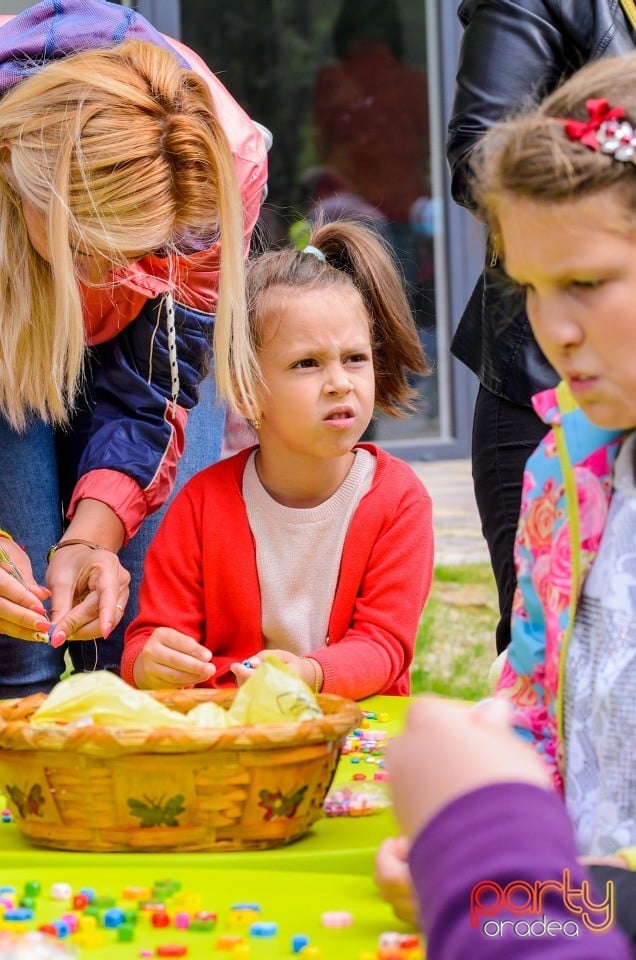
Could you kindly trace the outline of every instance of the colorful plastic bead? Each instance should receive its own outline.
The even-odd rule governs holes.
[[[198,918],[196,916],[191,919],[189,930],[195,932],[204,932],[213,930],[216,924],[214,919],[207,920]]]
[[[400,947],[401,938],[401,934],[394,931],[385,931],[379,935],[378,942],[378,949],[385,949],[397,947]]]
[[[128,901],[139,902],[151,899],[152,895],[150,888],[141,886],[127,886],[122,891],[122,899]]]
[[[114,928],[119,926],[126,920],[122,909],[115,907],[111,907],[105,911],[101,918],[103,926],[109,928]]]
[[[250,936],[254,937],[267,938],[274,937],[278,931],[278,924],[274,922],[258,921],[259,922],[252,923],[249,929]]]
[[[41,885],[39,881],[34,880],[30,880],[25,882],[24,887],[24,895],[27,897],[36,897],[40,894],[41,890]]]
[[[185,912],[176,912],[173,918],[173,922],[176,929],[184,930],[189,928],[191,921],[190,914]]]
[[[194,914],[194,918],[198,920],[202,920],[205,922],[216,922],[218,918],[216,912],[207,910],[199,910]]]
[[[55,900],[70,900],[73,892],[70,884],[63,882],[55,882],[50,889],[50,897]]]
[[[297,934],[292,936],[291,941],[291,949],[292,953],[296,954],[300,953],[302,949],[310,944],[310,938],[305,934]]]
[[[175,893],[181,891],[181,882],[171,878],[156,881],[153,885],[153,895],[159,898],[166,897],[170,897]]]
[[[118,942],[132,942],[134,938],[135,928],[133,924],[124,922],[117,927],[117,938]]]
[[[229,935],[225,934],[217,938],[216,943],[216,949],[228,951],[233,950],[238,945],[244,943],[244,938],[237,935]]]
[[[187,955],[188,951],[187,945],[179,944],[166,944],[160,945],[156,948],[156,955],[160,957],[181,957]]]
[[[353,923],[353,917],[351,913],[347,911],[326,911],[321,916],[321,922],[324,927],[339,928],[343,928],[351,926]]]
[[[67,926],[71,935],[78,930],[79,926],[79,919],[77,915],[73,913],[66,913],[62,915],[61,919]]]
[[[165,911],[161,910],[157,910],[152,913],[151,920],[152,926],[156,928],[164,928],[170,926],[170,919],[168,915]]]
[[[4,920],[12,922],[24,922],[32,920],[34,916],[34,910],[24,907],[13,907],[15,908],[6,910],[4,914]]]

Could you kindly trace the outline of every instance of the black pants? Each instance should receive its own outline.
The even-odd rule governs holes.
[[[510,643],[510,618],[516,579],[514,568],[513,549],[520,508],[523,474],[526,460],[549,429],[531,408],[515,404],[497,396],[480,385],[474,413],[472,448],[472,468],[475,496],[498,590],[500,618],[496,633],[497,652],[501,652]]]

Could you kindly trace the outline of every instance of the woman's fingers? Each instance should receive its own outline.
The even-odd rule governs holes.
[[[19,639],[30,640],[39,640],[46,636],[50,628],[50,621],[41,600],[31,589],[30,565],[27,560],[28,572],[25,568],[25,586],[5,569],[0,569],[0,632]],[[36,584],[32,584],[34,589],[38,589]]]
[[[62,633],[69,641],[97,639],[103,636],[100,615],[101,608],[99,594],[95,591],[91,591],[82,601],[73,608],[55,624],[54,636],[58,633]],[[117,626],[123,616],[129,593],[127,586],[121,592],[115,605],[115,613],[112,617],[112,627]]]
[[[121,565],[116,553],[106,550],[95,551],[81,544],[71,546],[53,555],[47,574],[47,578],[52,590],[51,619],[55,626],[52,636],[53,645],[58,645],[66,639],[86,640],[107,637],[122,618],[128,600],[130,575]]]

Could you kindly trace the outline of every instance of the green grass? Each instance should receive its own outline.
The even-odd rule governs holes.
[[[495,656],[495,629],[498,619],[497,593],[490,565],[484,564],[467,565],[436,568],[431,592],[420,623],[411,675],[413,693],[428,691],[469,700],[476,700],[489,694],[487,677],[489,667]]]

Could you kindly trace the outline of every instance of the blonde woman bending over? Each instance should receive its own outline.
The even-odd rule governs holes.
[[[75,669],[118,669],[129,590],[133,614],[138,575],[152,528],[146,518],[168,499],[184,446],[188,413],[197,404],[199,384],[208,370],[215,316],[216,374],[227,393],[230,348],[237,351],[247,368],[235,370],[234,381],[250,376],[250,353],[240,341],[245,335],[243,260],[258,213],[266,176],[266,147],[259,131],[195,54],[160,34],[132,10],[100,0],[70,0],[61,4],[41,3],[0,24],[0,545],[0,698],[50,689],[61,673],[66,641],[101,638],[97,644],[70,643]],[[220,449],[223,419],[221,408],[206,418],[205,448],[195,467],[214,461]]]

